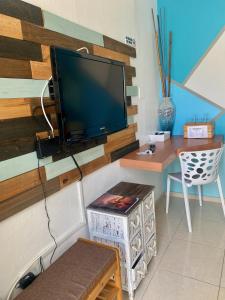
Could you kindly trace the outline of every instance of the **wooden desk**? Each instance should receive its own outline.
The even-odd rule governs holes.
[[[128,154],[120,159],[120,166],[130,168],[140,169],[149,171],[162,172],[168,165],[174,161],[180,152],[185,151],[194,151],[211,149],[215,148],[219,148],[223,143],[223,136],[219,135],[211,139],[186,139],[182,136],[175,136],[165,142],[156,142],[156,151],[154,155],[137,155],[137,153],[148,149],[148,145],[145,145],[138,149]]]

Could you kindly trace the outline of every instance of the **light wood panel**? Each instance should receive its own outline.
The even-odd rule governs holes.
[[[132,105],[127,107],[127,112],[128,116],[136,115],[138,112],[138,106],[136,105]]]
[[[120,61],[126,64],[126,65],[130,65],[130,57],[121,53],[98,46],[94,45],[93,48],[93,54],[99,56],[115,60]]]
[[[4,201],[0,202],[0,221],[1,221],[17,213],[30,206],[43,199],[44,195],[43,194],[43,190],[41,185],[37,186],[24,192]],[[59,178],[56,178],[44,183],[44,187],[46,195],[47,196],[49,196],[55,193],[60,190],[59,182]]]
[[[136,131],[136,127],[134,126],[129,126],[128,128],[113,134],[109,135],[107,138],[107,142],[104,146],[106,154],[107,153],[109,153],[121,148],[129,144],[134,142],[136,139],[135,133]]]
[[[0,35],[2,36],[9,37],[22,40],[23,38],[22,30],[21,25],[21,21],[12,17],[4,15],[5,14],[0,14],[0,25],[1,23],[0,30]],[[1,4],[1,0],[0,2]]]
[[[18,176],[12,178],[8,180],[0,182],[0,188],[1,192],[0,197],[0,202],[17,195],[30,189],[35,187],[36,186],[40,185],[40,183],[39,174],[37,169],[31,171]],[[44,178],[45,176],[44,169],[43,167],[39,169]]]

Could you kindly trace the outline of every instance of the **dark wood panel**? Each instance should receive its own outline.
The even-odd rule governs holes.
[[[125,155],[139,148],[139,140],[136,141],[128,145],[117,150],[110,153],[111,162],[113,162],[119,159]]]
[[[41,8],[25,2],[24,1],[16,0],[1,0],[0,3],[0,13],[13,17],[23,20],[42,26],[44,25],[43,19],[42,12]]]
[[[126,86],[132,86],[133,85],[132,81],[132,77],[128,76],[125,76],[125,80]]]
[[[15,39],[7,37],[0,36],[0,57],[5,58],[9,58],[23,60],[27,60],[42,61],[42,54],[41,45],[32,42]]]
[[[132,100],[131,96],[127,96],[126,98],[126,102],[127,106],[131,106],[132,104]]]
[[[48,130],[48,126],[45,121],[43,116],[39,116],[37,117],[21,118],[17,119],[0,121],[0,161],[1,161],[29,153],[34,151],[35,148],[36,132],[44,131]]]
[[[128,77],[135,77],[136,75],[136,71],[135,67],[131,66],[125,66],[125,76]]]
[[[0,77],[5,78],[25,78],[27,79],[32,78],[30,63],[31,62],[23,60],[19,60],[4,58],[0,58]]]
[[[131,105],[127,107],[127,112],[128,116],[132,116],[137,114],[138,112],[138,106],[136,105]]]
[[[109,49],[114,50],[114,51],[122,53],[135,58],[136,56],[136,49],[123,43],[122,43],[111,38],[106,36],[103,36],[104,42],[104,46]]]
[[[34,25],[27,22],[22,21],[21,23],[22,27],[22,31],[24,40],[38,43],[51,46],[52,45],[67,48],[72,50],[76,50],[79,48],[83,47],[87,47],[88,48],[90,53],[93,53],[93,48],[92,44],[67,36],[63,34],[52,31],[39,26]]]
[[[42,186],[40,185],[36,187],[27,191],[7,200],[0,203],[0,221],[1,221],[17,213],[30,206],[43,199],[44,198]],[[49,196],[55,193],[60,190],[59,178],[56,178],[44,183],[45,190],[46,192],[46,196]]]

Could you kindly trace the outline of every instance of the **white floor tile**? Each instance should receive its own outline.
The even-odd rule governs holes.
[[[156,231],[159,235],[164,237],[167,239],[171,239],[174,235],[184,215],[184,208],[181,201],[179,201],[175,200],[173,206],[171,204],[171,209],[168,214],[166,214],[165,209],[160,206],[156,211]]]
[[[163,270],[159,270],[155,275],[153,279],[150,283],[144,295],[143,300],[202,300],[217,300],[218,287],[208,284],[176,274]]]
[[[192,242],[197,242],[206,245],[217,247],[224,249],[225,249],[225,223],[208,220],[204,219],[203,217],[198,214],[194,214],[196,215],[192,215],[192,233],[189,233],[188,230],[186,218],[184,218],[182,222],[179,226],[177,231],[175,235],[175,238],[177,238]]]
[[[221,274],[223,257],[224,253],[222,249],[217,248],[189,242],[175,239],[171,243],[166,252],[159,267],[160,268],[189,277],[208,283],[216,285],[219,285],[220,277]]]

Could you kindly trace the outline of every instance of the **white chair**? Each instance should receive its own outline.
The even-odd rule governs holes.
[[[191,218],[188,197],[188,193],[187,188],[193,186],[198,186],[199,202],[202,207],[202,201],[201,186],[212,182],[216,182],[218,186],[219,193],[222,205],[224,215],[225,217],[225,204],[219,174],[219,164],[222,154],[223,148],[219,148],[217,149],[205,150],[201,151],[187,152],[180,152],[179,156],[181,168],[181,173],[169,173],[167,179],[167,185],[166,208],[166,213],[168,214],[169,205],[170,197],[170,188],[171,180],[174,180],[182,184],[186,214],[188,227],[189,232],[192,232]]]

